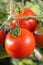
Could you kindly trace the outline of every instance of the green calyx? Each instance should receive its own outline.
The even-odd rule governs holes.
[[[10,31],[11,35],[11,36],[16,37],[20,35],[20,26],[17,25],[17,26]]]
[[[15,9],[16,7],[15,11],[18,15],[19,14],[23,13],[22,7],[17,3],[15,1]]]
[[[18,14],[19,14],[23,13],[22,9],[18,7]]]

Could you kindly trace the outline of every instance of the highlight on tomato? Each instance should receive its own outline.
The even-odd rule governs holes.
[[[5,43],[5,47],[6,51],[9,55],[10,57],[18,59],[23,59],[31,55],[32,54],[34,49],[36,45],[36,43],[33,33],[32,33],[26,29],[24,28],[15,27],[13,31],[11,32],[12,31],[8,32],[7,36],[6,34]]]
[[[15,24],[18,23],[18,25],[31,31],[33,31],[35,28],[37,24],[37,20],[32,18],[30,19],[24,19],[13,21],[12,21],[10,25],[12,26],[10,27],[15,27]],[[14,17],[22,17],[31,16],[35,16],[35,13],[31,10],[27,8],[23,8],[21,13],[20,11],[19,14],[17,11],[17,15],[16,13]]]
[[[14,20],[10,22],[10,25],[13,29],[17,24],[16,20]]]

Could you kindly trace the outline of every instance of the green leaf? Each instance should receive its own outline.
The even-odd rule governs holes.
[[[35,0],[36,2],[40,7],[41,8],[43,8],[43,0]]]
[[[32,2],[28,2],[27,0],[25,7],[29,8],[30,9],[37,15],[39,15],[41,11],[38,5],[38,4]]]

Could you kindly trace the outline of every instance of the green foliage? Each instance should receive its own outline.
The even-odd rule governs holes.
[[[43,10],[43,0],[33,0],[34,2],[38,4],[41,9]]]
[[[6,53],[4,46],[3,48],[3,45],[0,45],[0,59],[2,59],[8,57],[10,56]]]
[[[8,4],[8,1],[7,0],[3,1],[5,0],[0,0],[0,23],[4,22],[7,18],[8,14],[7,8]]]

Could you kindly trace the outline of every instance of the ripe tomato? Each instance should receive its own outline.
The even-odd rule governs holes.
[[[4,31],[1,30],[0,33],[0,43],[1,45],[4,39]]]
[[[43,48],[43,28],[42,28],[38,26],[34,32],[35,38],[36,38],[37,46],[38,44],[40,48]]]
[[[10,56],[11,57],[19,59],[23,59],[29,56],[30,56],[34,49],[36,44],[35,39],[32,33],[26,29],[22,28],[20,28],[21,31],[19,36],[15,37],[10,34],[10,32],[6,35],[5,42],[5,48],[7,52]]]
[[[10,22],[10,25],[13,29],[17,24],[16,20],[14,20]]]
[[[24,20],[26,19],[22,20],[18,20],[15,22],[19,23],[19,27],[20,26],[27,29],[31,31],[33,31],[37,24],[37,23],[36,19],[34,19],[30,18],[32,19],[28,19]],[[27,8],[23,8],[23,13],[17,14],[15,14],[15,17],[19,17],[30,16],[35,16],[35,13],[31,10]],[[14,24],[15,24],[15,23],[14,22]]]

